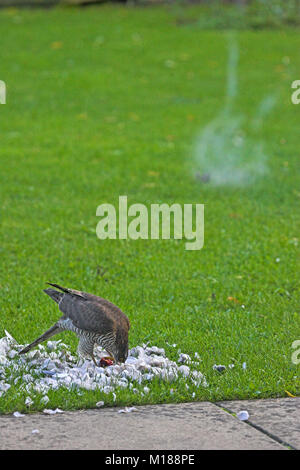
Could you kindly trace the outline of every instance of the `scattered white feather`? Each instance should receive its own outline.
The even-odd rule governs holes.
[[[128,413],[138,411],[136,407],[125,407],[125,409],[118,410],[118,413]]]
[[[45,414],[51,415],[59,413],[63,413],[64,411],[58,408],[54,409],[56,410],[50,409],[44,409],[43,412]]]
[[[237,418],[242,421],[245,421],[249,419],[249,413],[245,410],[243,410],[237,413]]]
[[[214,364],[213,366],[213,370],[215,370],[221,373],[225,371],[226,370],[226,366],[224,365],[218,365]]]
[[[6,332],[6,336],[0,339],[0,397],[4,396],[13,384],[20,393],[26,392],[25,406],[31,406],[35,399],[44,405],[49,402],[48,391],[57,390],[63,387],[80,395],[84,389],[89,390],[99,390],[107,394],[111,394],[113,399],[116,400],[116,388],[131,389],[135,394],[150,393],[151,383],[156,378],[169,383],[183,380],[190,385],[198,387],[208,387],[207,382],[203,374],[198,370],[199,364],[192,361],[189,355],[178,350],[179,358],[177,362],[173,361],[166,357],[165,350],[156,346],[143,345],[134,347],[130,350],[125,364],[117,364],[106,367],[95,366],[92,361],[80,359],[72,355],[67,345],[60,341],[48,341],[46,346],[42,345],[26,354],[20,356],[18,352],[25,346],[18,344],[10,334]],[[97,361],[107,353],[97,346],[94,351]],[[43,394],[42,398],[36,397],[37,394]],[[50,410],[51,415],[56,410]]]
[[[29,407],[34,403],[32,399],[30,399],[32,398],[28,396],[25,400],[25,405]]]
[[[192,362],[191,361],[190,355],[181,353],[179,357],[178,362],[183,364],[188,363]]]
[[[190,368],[187,366],[183,365],[179,367],[178,370],[178,371],[186,377],[188,377],[190,373]]]
[[[50,400],[48,396],[46,395],[42,397],[41,402],[42,404],[46,405],[49,401]]]

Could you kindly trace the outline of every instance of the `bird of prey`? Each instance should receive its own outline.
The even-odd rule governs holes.
[[[56,289],[48,288],[44,290],[57,304],[63,314],[55,324],[43,334],[34,341],[19,352],[19,354],[24,354],[40,343],[57,334],[65,330],[72,331],[79,336],[78,353],[83,356],[92,358],[93,361],[97,366],[94,355],[94,345],[100,345],[113,357],[116,362],[125,362],[128,355],[128,332],[130,327],[130,323],[126,315],[115,305],[109,301],[95,295],[67,288],[62,287],[56,284],[47,283]]]

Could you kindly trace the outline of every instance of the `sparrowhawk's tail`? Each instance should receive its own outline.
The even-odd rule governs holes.
[[[52,298],[55,302],[59,303],[62,298],[64,294],[63,293],[58,291],[54,289],[49,288],[44,290],[44,292]]]
[[[24,348],[20,351],[19,350],[19,354],[23,354],[29,351],[34,347],[40,343],[44,341],[62,331],[63,330],[56,325],[54,325],[43,334],[30,344]]]
[[[56,288],[66,293],[70,293],[71,291],[71,289],[66,288],[54,283],[47,282],[47,284],[51,285],[51,286]]]
[[[86,294],[83,292],[72,289],[66,288],[61,286],[57,284],[47,282],[47,284],[51,285],[51,286],[56,288],[67,294],[68,294],[79,297],[85,300],[87,294]],[[53,289],[48,289],[44,291],[47,293],[49,293],[46,291],[53,291]],[[52,296],[49,294],[48,294],[48,295]]]

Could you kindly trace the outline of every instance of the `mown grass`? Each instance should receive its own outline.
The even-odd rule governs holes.
[[[292,342],[300,337],[299,306],[299,230],[300,214],[299,139],[298,135],[300,108],[291,104],[291,82],[299,78],[299,33],[291,29],[276,31],[243,31],[236,34],[240,50],[239,83],[236,111],[253,115],[260,101],[269,93],[277,93],[277,104],[259,128],[257,138],[264,142],[268,160],[268,173],[253,184],[240,187],[214,187],[196,178],[193,155],[194,143],[201,129],[218,114],[225,101],[227,54],[227,31],[204,31],[195,24],[179,25],[172,10],[161,8],[129,8],[118,6],[106,6],[102,8],[38,10],[31,11],[5,10],[0,12],[1,43],[0,79],[7,83],[7,104],[0,107],[1,193],[0,336],[7,330],[21,343],[31,342],[60,317],[56,305],[42,293],[46,280],[100,295],[119,305],[131,320],[130,347],[147,342],[165,348],[169,358],[178,359],[177,350],[167,344],[176,343],[181,351],[192,355],[197,351],[202,359],[200,369],[205,375],[210,387],[187,390],[181,383],[170,393],[174,385],[156,382],[144,398],[127,390],[117,392],[117,401],[99,392],[83,392],[81,396],[62,390],[50,393],[47,407],[76,408],[92,407],[103,397],[107,404],[153,403],[192,400],[211,400],[285,396],[287,391],[299,395],[299,367],[291,362]],[[185,251],[184,240],[99,240],[96,236],[96,207],[105,202],[117,205],[119,195],[128,195],[128,203],[205,203],[205,247],[200,251]],[[24,396],[13,387],[0,400],[0,412],[24,410]],[[220,375],[212,369],[213,364],[236,364],[234,368]],[[76,350],[77,340],[71,333],[59,335]],[[32,409],[41,409],[38,399]]]

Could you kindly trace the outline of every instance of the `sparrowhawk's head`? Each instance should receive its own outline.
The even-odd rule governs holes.
[[[125,342],[120,344],[116,352],[116,356],[115,358],[117,362],[125,363],[126,360],[128,356],[128,342]]]
[[[128,331],[125,330],[127,329],[122,329],[120,328],[117,332],[116,338],[115,349],[114,354],[116,362],[119,362],[124,363],[126,360],[128,356]]]

